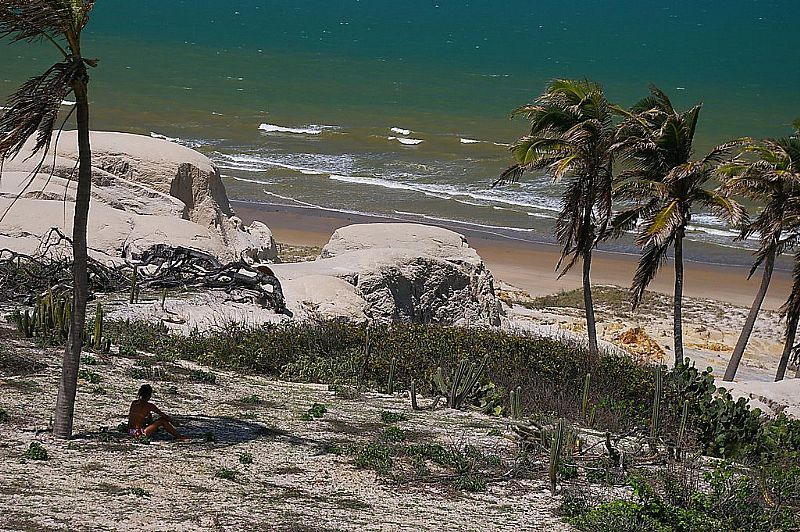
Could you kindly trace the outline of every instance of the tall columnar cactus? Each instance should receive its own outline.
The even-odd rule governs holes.
[[[480,365],[463,360],[460,362],[449,383],[445,377],[442,368],[438,367],[433,379],[441,394],[446,396],[448,407],[456,409],[461,408],[465,399],[469,397],[483,373],[488,362],[488,356],[483,359]]]
[[[653,452],[657,451],[656,446],[660,426],[661,408],[661,401],[663,390],[663,370],[662,366],[657,366],[655,374],[655,381],[651,421],[651,430],[650,437],[651,441],[650,445]]]
[[[683,442],[686,428],[688,420],[689,410],[689,400],[685,400],[683,404],[682,413],[677,437],[676,446],[676,460],[681,458]]]
[[[518,387],[510,392],[510,405],[511,415],[512,419],[518,420],[522,418],[523,414],[521,404],[521,387]]]
[[[389,374],[388,378],[387,387],[387,394],[392,395],[394,392],[394,377],[396,369],[397,360],[393,357],[390,364]]]
[[[549,464],[549,477],[551,489],[551,494],[555,496],[559,465],[560,465],[565,433],[564,420],[560,418],[554,429],[551,441],[550,457]]]
[[[418,404],[417,403],[417,399],[416,388],[414,380],[412,378],[410,386],[410,392],[409,390],[410,395],[411,405],[413,410],[419,410]]]
[[[582,397],[581,408],[581,419],[585,422],[587,419],[589,400],[589,396],[591,380],[591,373],[587,373],[585,377]]]
[[[99,301],[96,306],[96,310],[94,323],[93,342],[93,347],[96,352],[101,352],[103,349],[103,321],[104,315],[102,305]]]

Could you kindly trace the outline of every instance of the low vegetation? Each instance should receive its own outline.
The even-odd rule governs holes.
[[[497,479],[550,477],[551,489],[563,493],[563,517],[581,530],[695,530],[696,522],[720,529],[749,526],[754,530],[796,526],[798,469],[800,454],[800,423],[782,416],[769,420],[742,399],[734,400],[726,390],[716,387],[710,372],[686,363],[673,369],[652,367],[608,352],[592,358],[581,345],[562,340],[488,330],[400,324],[364,326],[330,321],[308,324],[291,323],[250,328],[233,325],[214,332],[170,335],[162,327],[139,322],[114,322],[106,324],[106,335],[128,350],[165,353],[216,367],[263,374],[303,382],[329,383],[332,389],[375,390],[385,393],[418,389],[422,402],[419,416],[445,396],[442,406],[459,407],[513,418],[510,431],[489,430],[490,435],[516,440],[519,451],[515,458],[491,456],[466,443],[451,448],[419,441],[412,427],[396,425],[409,419],[403,412],[381,411],[379,420],[386,425],[367,444],[326,445],[326,453],[347,455],[356,467],[374,470],[380,477],[399,483],[437,483],[454,490],[481,491]],[[300,416],[308,421],[323,417],[329,409],[317,402]],[[723,508],[732,498],[742,505],[738,515]],[[242,404],[259,405],[262,400],[256,395],[241,398]],[[236,479],[236,471],[225,469],[220,478]],[[722,458],[724,462],[711,463],[707,457]],[[239,463],[247,464],[246,452]]]

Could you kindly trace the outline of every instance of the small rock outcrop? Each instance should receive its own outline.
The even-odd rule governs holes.
[[[279,278],[297,279],[314,275],[335,276],[350,283],[366,304],[366,316],[383,321],[407,321],[423,323],[500,325],[500,305],[495,295],[492,276],[475,250],[469,247],[463,235],[441,228],[416,224],[353,224],[337,230],[323,249],[318,260],[305,263],[276,265],[275,270]],[[286,289],[287,297],[292,297]]]

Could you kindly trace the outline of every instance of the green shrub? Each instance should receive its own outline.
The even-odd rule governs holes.
[[[119,355],[126,357],[137,357],[138,355],[137,350],[130,346],[126,345],[119,345]]]
[[[78,378],[86,381],[91,384],[98,384],[101,380],[100,375],[88,369],[81,369],[78,373]]]
[[[223,467],[215,472],[214,477],[225,480],[236,481],[239,473],[236,469],[232,469]]]
[[[45,447],[41,443],[37,442],[31,442],[28,449],[24,452],[24,457],[31,460],[45,461],[49,459],[48,453]]]
[[[84,355],[86,356],[81,357],[81,364],[88,365],[97,365],[97,362],[98,363],[96,358],[90,355]]]
[[[385,423],[395,423],[409,420],[406,414],[401,413],[389,411],[382,411],[380,417],[381,415],[381,421]]]
[[[308,414],[315,418],[321,418],[327,411],[326,405],[318,403],[314,403],[308,410]]]
[[[239,463],[243,464],[244,465],[249,465],[253,463],[253,455],[250,453],[244,452],[239,454]]]
[[[405,441],[407,438],[407,433],[403,430],[398,427],[394,426],[390,426],[382,433],[382,440],[389,442],[394,442]]]
[[[137,497],[149,497],[152,495],[143,488],[139,487],[132,488],[128,488],[123,492],[133,495]]]
[[[214,432],[212,431],[207,431],[202,434],[202,438],[203,438],[205,442],[209,443],[217,441],[216,440],[216,436]]]
[[[253,395],[243,397],[240,400],[241,403],[253,405],[260,405],[264,402],[263,401],[258,395],[253,394]]]
[[[10,421],[11,417],[7,411],[2,407],[0,407],[0,423],[6,423]]]
[[[190,375],[190,379],[193,381],[208,384],[216,384],[216,375],[212,372],[202,370],[198,369],[193,371]]]
[[[370,469],[383,474],[388,474],[392,466],[393,462],[391,455],[391,450],[387,446],[379,444],[368,444],[360,450],[354,460],[354,466],[364,469]]]

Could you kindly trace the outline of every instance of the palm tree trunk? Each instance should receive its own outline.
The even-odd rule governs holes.
[[[750,337],[768,289],[773,271],[776,257],[776,250],[773,248],[767,256],[764,265],[764,270],[760,287],[739,337],[724,375],[723,380],[729,382],[734,379]]]
[[[682,304],[683,282],[683,256],[682,243],[684,236],[684,230],[682,227],[678,229],[674,245],[675,261],[674,309],[673,307],[674,319],[674,343],[675,365],[676,367],[683,363],[684,358],[682,328]]]
[[[592,255],[591,249],[583,253],[583,293],[589,345],[589,352],[592,357],[597,357],[599,353],[597,338],[596,325],[591,288],[590,276]]]
[[[797,313],[792,311],[791,315],[787,319],[787,328],[783,352],[779,364],[775,379],[776,382],[784,379],[789,360],[794,346],[797,328],[800,315]]]
[[[74,290],[69,334],[64,356],[58,394],[53,431],[55,437],[66,439],[72,436],[72,430],[75,398],[88,293],[88,282],[87,225],[91,191],[91,155],[89,129],[88,87],[86,82],[77,82],[73,88],[76,100],[79,156],[79,169],[72,235],[74,264],[73,269]]]

